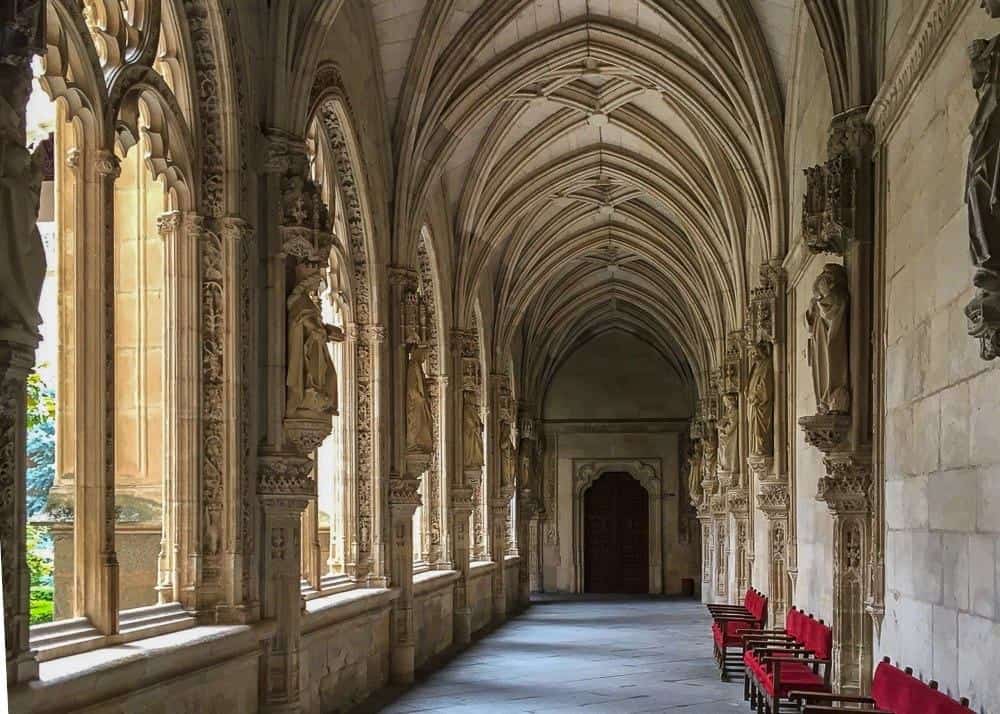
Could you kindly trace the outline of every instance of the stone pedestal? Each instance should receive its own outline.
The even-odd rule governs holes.
[[[419,492],[420,479],[407,473],[401,476],[392,476],[389,482],[389,503],[392,535],[390,560],[391,566],[390,578],[393,586],[399,588],[400,593],[393,606],[391,638],[391,654],[390,671],[393,682],[399,684],[411,684],[414,678],[415,664],[415,636],[413,618],[413,526],[412,521],[415,511],[422,504]],[[411,467],[415,473],[423,472],[417,465],[408,463],[408,471]]]
[[[503,493],[498,497],[490,500],[490,513],[491,535],[490,541],[491,557],[494,564],[494,569],[492,581],[492,602],[493,622],[498,625],[507,619],[506,581],[505,574],[505,559],[507,550],[506,524],[512,493]]]
[[[866,586],[869,575],[867,562],[871,544],[871,515],[872,462],[870,452],[833,452],[824,459],[827,475],[819,480],[817,498],[827,504],[834,521],[833,608],[833,627],[836,634],[833,652],[833,682],[839,693],[862,694],[867,690],[873,666],[872,622],[866,611]]]
[[[262,712],[301,712],[299,665],[301,634],[301,616],[303,608],[300,577],[301,537],[301,516],[311,500],[316,499],[316,484],[312,477],[313,463],[309,458],[293,454],[277,454],[260,457],[258,492],[262,508],[262,565],[263,587],[261,607],[261,616],[276,623],[274,635],[265,645],[262,666]]]
[[[468,585],[471,549],[470,522],[473,511],[473,488],[469,486],[456,486],[451,488],[451,515],[453,522],[453,558],[459,577],[455,584],[453,604],[454,631],[453,638],[457,647],[466,645],[471,641],[472,613],[468,598]],[[474,473],[466,472],[466,483],[473,477],[478,475],[480,470],[475,468]]]

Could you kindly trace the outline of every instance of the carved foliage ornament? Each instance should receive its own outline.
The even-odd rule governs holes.
[[[841,253],[854,234],[855,172],[854,161],[850,155],[844,153],[835,156],[823,164],[805,169],[807,190],[803,203],[802,228],[803,242],[812,253]]]

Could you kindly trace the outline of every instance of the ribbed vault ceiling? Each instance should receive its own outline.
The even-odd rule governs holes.
[[[793,13],[792,0],[390,0],[374,4],[387,98],[399,160],[395,208],[396,236],[417,236],[435,192],[443,192],[452,234],[434,240],[450,240],[457,282],[452,286],[457,324],[467,324],[477,299],[492,294],[490,343],[498,356],[516,351],[524,391],[540,397],[560,364],[584,342],[610,329],[624,329],[654,346],[694,382],[715,368],[725,335],[739,323],[752,275],[762,259],[783,253],[785,198],[781,178],[782,95]]]

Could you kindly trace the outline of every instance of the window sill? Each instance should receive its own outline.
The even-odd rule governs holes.
[[[474,561],[470,563],[469,572],[470,578],[483,576],[492,572],[495,568],[494,562],[486,560],[487,561]]]
[[[355,588],[348,591],[315,598],[306,602],[306,612],[302,624],[303,635],[378,610],[388,608],[399,595],[399,590],[395,588]]]
[[[177,603],[166,604],[137,608],[120,612],[119,633],[112,635],[103,635],[85,618],[76,618],[33,627],[31,631],[30,647],[36,651],[38,659],[41,663],[94,651],[101,648],[125,644],[138,640],[156,637],[191,628],[196,626],[196,620]]]
[[[356,585],[354,581],[348,575],[326,575],[321,578],[320,585],[320,590],[314,590],[308,582],[303,579],[301,587],[301,592],[304,599],[309,601],[335,594],[355,589]]]
[[[436,570],[424,572],[414,576],[414,595],[418,596],[427,594],[441,590],[453,584],[459,577],[459,572],[451,570]]]
[[[273,625],[259,623],[255,625],[194,626],[172,633],[132,640],[127,644],[112,644],[80,653],[43,661],[39,668],[39,679],[10,689],[11,711],[51,711],[64,709],[66,702],[73,702],[74,709],[112,698],[225,661],[244,656],[258,656],[259,641],[273,635]]]

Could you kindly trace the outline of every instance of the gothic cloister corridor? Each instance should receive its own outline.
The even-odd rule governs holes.
[[[695,601],[609,597],[604,599],[556,599],[538,601],[525,613],[488,635],[381,710],[388,714],[413,714],[430,711],[436,714],[584,712],[596,714],[637,714],[641,712],[675,712],[679,714],[721,714],[744,709],[742,681],[721,682],[704,634],[710,623],[703,606]]]
[[[1000,352],[1000,0],[0,0],[0,548],[7,707],[15,714],[350,714],[403,690],[389,710],[714,710],[830,714],[809,697],[905,714],[1000,714]],[[718,677],[744,675],[751,701]]]

